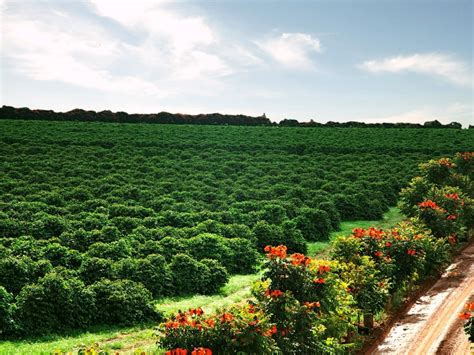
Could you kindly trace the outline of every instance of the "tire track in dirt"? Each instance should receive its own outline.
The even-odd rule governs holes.
[[[456,331],[462,324],[457,317],[466,303],[474,294],[474,242],[462,252],[444,274],[425,294],[420,297],[392,328],[385,338],[371,354],[405,354],[409,355],[442,354],[470,354],[468,340],[460,332]],[[449,352],[445,352],[447,348],[441,345],[449,345]]]

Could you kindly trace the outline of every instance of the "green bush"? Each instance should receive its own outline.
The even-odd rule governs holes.
[[[205,275],[202,271],[206,272],[206,268],[203,264],[186,254],[176,254],[173,258],[170,264],[170,268],[173,278],[173,282],[175,293],[178,295],[187,295],[199,292],[203,290],[204,280]]]
[[[89,258],[85,258],[82,263],[78,271],[81,278],[86,284],[91,284],[103,278],[113,278],[113,264],[111,260],[107,259],[100,258],[94,257]]]
[[[15,308],[14,299],[13,295],[8,292],[3,286],[0,286],[0,338],[5,335],[7,335],[15,331],[16,325],[14,319]]]
[[[265,246],[270,245],[278,245],[282,244],[288,246],[290,252],[302,252],[306,250],[306,242],[298,226],[296,221],[286,221],[280,226],[272,225],[265,221],[258,221],[253,228],[253,232],[256,238],[258,251],[262,252]]]
[[[254,244],[250,241],[246,239],[238,238],[226,239],[226,244],[230,251],[229,260],[226,267],[227,271],[231,274],[249,274],[255,272],[259,255],[255,248]]]
[[[85,289],[95,295],[94,322],[97,324],[107,324],[132,325],[141,322],[160,320],[160,316],[154,308],[152,304],[152,295],[145,287],[138,283],[128,280],[121,280],[111,281],[104,278]]]
[[[327,240],[329,236],[331,229],[331,224],[328,213],[322,210],[318,209],[303,208],[299,210],[299,215],[295,218],[296,226],[300,229],[302,233],[304,238],[309,241],[316,241]]]
[[[229,278],[226,268],[221,265],[221,263],[216,260],[212,259],[203,259],[199,262],[204,265],[206,269],[202,276],[202,283],[200,292],[204,294],[213,294],[217,293],[220,289],[222,287],[228,282]]]
[[[18,326],[21,332],[25,334],[43,334],[83,328],[90,324],[92,317],[96,310],[94,306],[94,293],[85,287],[82,281],[73,277],[66,278],[55,272],[51,272],[39,280],[38,283],[27,285],[21,291],[16,300]]]

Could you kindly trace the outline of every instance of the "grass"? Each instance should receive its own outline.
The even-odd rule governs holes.
[[[165,313],[175,313],[179,310],[186,310],[190,308],[195,308],[200,307],[207,313],[211,313],[220,308],[233,304],[238,303],[250,296],[250,286],[261,277],[261,273],[249,275],[237,275],[231,277],[227,285],[223,287],[220,294],[211,296],[197,295],[189,297],[184,297],[168,298],[160,300],[156,305],[157,309]]]
[[[350,234],[354,228],[360,227],[365,229],[370,227],[383,228],[389,228],[400,222],[405,218],[398,208],[392,207],[384,214],[382,219],[370,221],[345,221],[341,223],[341,230],[332,232],[328,240],[308,243],[308,250],[307,254],[310,256],[324,257],[328,255],[330,242],[339,236],[346,236]]]
[[[90,347],[96,343],[100,345],[100,349],[108,351],[112,354],[116,352],[122,354],[139,353],[144,350],[147,354],[163,352],[156,346],[156,338],[154,334],[154,326],[148,326],[125,328],[104,328],[92,329],[87,332],[78,332],[73,334],[49,336],[35,339],[7,341],[0,342],[0,354],[50,354],[58,350],[63,353],[76,351],[82,346]],[[220,308],[241,302],[250,296],[250,288],[253,282],[261,278],[261,272],[253,275],[233,275],[227,285],[223,287],[220,294],[209,296],[198,295],[186,297],[165,298],[157,301],[156,308],[166,314],[174,313],[179,310],[200,307],[207,313],[211,313]],[[397,208],[391,208],[379,221],[347,221],[341,223],[341,230],[331,233],[329,240],[322,242],[313,242],[308,245],[308,255],[322,258],[328,255],[330,242],[338,236],[350,234],[354,228],[359,227],[366,228],[370,227],[385,228],[391,227],[404,219],[404,217]]]

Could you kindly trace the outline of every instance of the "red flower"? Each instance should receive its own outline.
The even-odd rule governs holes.
[[[408,249],[407,252],[408,255],[413,256],[416,254],[416,250],[410,249]]]
[[[326,265],[320,265],[318,271],[319,274],[323,274],[330,271],[330,266]]]
[[[191,354],[194,355],[212,355],[212,353],[211,349],[201,347],[199,348],[195,348],[192,352]]]
[[[271,293],[270,289],[266,289],[265,294],[266,297],[269,297]]]
[[[391,247],[392,245],[392,243],[388,241],[385,243],[385,247]]]
[[[187,349],[177,348],[175,349],[170,350],[165,353],[167,355],[187,355]]]
[[[319,301],[315,302],[304,302],[304,306],[305,306],[310,309],[312,309],[316,307],[316,308],[320,308],[320,306],[321,306]]]
[[[179,327],[179,323],[177,322],[171,321],[169,321],[165,323],[166,328],[168,329],[172,328],[175,329]]]
[[[282,259],[286,258],[286,255],[287,247],[283,245],[280,245],[276,247],[266,246],[263,251],[267,252],[267,256],[269,259],[273,259],[278,258]]]
[[[306,256],[300,253],[295,253],[290,256],[292,264],[296,266],[297,266],[305,262],[305,261]]]
[[[474,311],[474,303],[466,303],[466,309],[470,311]]]
[[[377,251],[373,254],[377,257],[379,257],[383,256],[383,253],[381,251]]]
[[[234,318],[232,314],[228,313],[224,313],[221,317],[221,323],[229,322],[233,320],[233,318]]]
[[[366,231],[364,229],[360,228],[355,228],[355,230],[354,228],[352,232],[354,236],[354,237],[359,238],[363,237],[365,235]]]
[[[471,316],[469,312],[463,312],[459,314],[459,318],[462,319],[466,320],[470,318]]]
[[[370,237],[378,240],[381,239],[384,234],[384,231],[380,229],[377,229],[373,227],[371,227],[368,229],[368,233]]]
[[[435,202],[431,200],[427,200],[420,203],[417,205],[421,208],[429,208],[435,210],[439,209],[439,207]]]
[[[452,234],[448,237],[448,242],[452,245],[456,244],[456,235]]]
[[[462,153],[462,158],[467,161],[468,160],[469,160],[474,157],[474,152],[466,152]]]
[[[449,168],[453,167],[454,165],[449,159],[443,158],[441,159],[439,159],[438,162],[440,165],[445,166]]]
[[[325,283],[325,279],[321,278],[316,278],[318,279],[314,279],[314,283],[320,284],[324,284]]]
[[[456,220],[457,218],[457,216],[455,215],[449,215],[447,218],[447,220]]]
[[[277,289],[277,290],[272,291],[271,293],[271,297],[276,298],[277,298],[283,295],[283,292],[282,291]]]
[[[455,200],[459,200],[459,195],[456,193],[450,193],[443,195],[447,198]]]

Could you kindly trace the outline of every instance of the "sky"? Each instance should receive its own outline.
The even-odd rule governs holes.
[[[473,105],[473,2],[469,0],[268,1],[232,0],[223,1],[71,0],[0,0],[1,13],[0,72],[0,105],[68,111],[74,109],[125,111],[131,113],[154,113],[162,111],[193,114],[215,112],[258,116],[264,113],[274,122],[285,118],[306,121],[422,122],[437,119],[444,123],[456,121],[465,125],[474,124]]]

